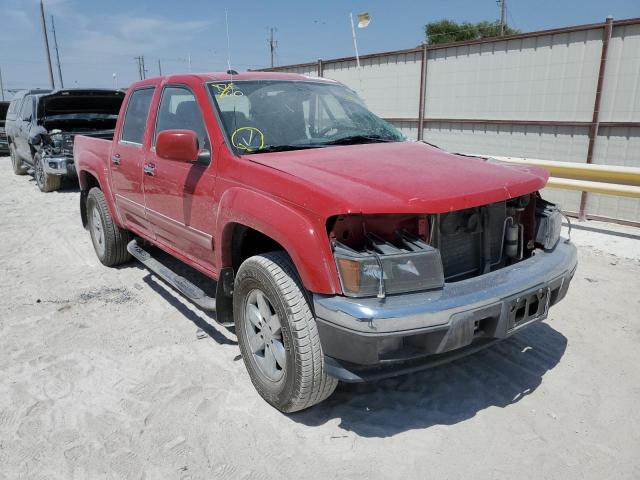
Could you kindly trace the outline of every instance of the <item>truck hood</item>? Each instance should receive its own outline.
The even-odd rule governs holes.
[[[292,176],[322,197],[313,203],[326,207],[312,208],[323,214],[373,213],[441,213],[488,204],[531,193],[544,187],[548,178],[548,172],[540,168],[509,164],[483,158],[451,154],[421,142],[395,142],[331,147],[261,154],[245,155],[246,159],[280,171]],[[287,198],[296,203],[302,203],[296,198]],[[306,194],[303,203],[310,203]]]
[[[38,117],[67,116],[74,115],[78,116],[101,115],[110,115],[117,116],[125,94],[121,90],[99,89],[68,89],[64,90],[58,90],[40,97],[38,103]]]

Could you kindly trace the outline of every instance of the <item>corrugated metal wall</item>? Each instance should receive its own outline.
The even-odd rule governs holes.
[[[376,114],[391,121],[409,138],[421,138],[451,151],[501,156],[524,157],[572,162],[583,162],[640,167],[640,18],[610,22],[610,41],[607,35],[607,23],[523,34],[512,37],[459,44],[428,46],[425,53],[422,48],[363,56],[359,71],[354,58],[323,60],[317,64],[278,67],[274,70],[324,76],[344,83],[357,91]],[[640,200],[588,193],[584,206],[584,214],[640,223]],[[581,210],[581,192],[546,189],[545,195],[573,213]],[[599,116],[594,114],[604,44],[609,41],[601,89]],[[594,138],[592,155],[588,155],[591,136]],[[592,122],[598,118],[598,129]],[[421,109],[421,93],[425,98]]]

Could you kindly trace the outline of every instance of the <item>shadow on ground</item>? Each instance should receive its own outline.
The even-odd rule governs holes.
[[[226,337],[221,331],[224,327],[216,323],[215,312],[205,312],[201,310],[195,311],[187,307],[184,302],[189,302],[169,286],[158,282],[153,275],[141,263],[133,262],[121,266],[120,268],[129,268],[134,267],[149,272],[143,279],[143,282],[159,295],[171,306],[180,312],[184,317],[192,322],[206,334],[219,344],[237,345],[237,342]],[[214,295],[216,285],[215,281],[155,247],[147,247],[148,251],[159,261],[175,272],[207,291],[209,295]]]
[[[292,420],[310,426],[317,426],[339,417],[341,428],[365,437],[388,437],[408,430],[429,428],[434,425],[452,425],[473,417],[480,411],[490,407],[507,407],[531,393],[541,384],[544,374],[556,366],[566,350],[567,338],[544,322],[533,326],[511,338],[473,355],[423,372],[366,384],[340,384],[333,396],[323,403],[313,408],[290,416]]]
[[[61,185],[59,189],[54,192],[65,194],[66,193],[79,193],[80,191],[78,180],[76,177],[63,177]],[[28,176],[28,181],[33,184],[34,188],[38,188],[35,178],[30,174]]]

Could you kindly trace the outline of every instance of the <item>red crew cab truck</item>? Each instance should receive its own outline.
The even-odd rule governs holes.
[[[202,309],[215,310],[217,321],[235,328],[242,356],[251,380],[262,397],[281,411],[290,412],[310,407],[331,395],[339,381],[357,382],[419,370],[475,351],[547,317],[548,309],[564,297],[577,265],[576,247],[560,236],[561,211],[539,195],[549,175],[542,169],[499,163],[490,159],[451,154],[425,143],[406,140],[394,127],[372,114],[353,91],[335,81],[290,74],[229,72],[165,76],[134,83],[127,93],[120,112],[113,140],[76,136],[74,152],[81,188],[81,215],[101,263],[111,267],[136,258]],[[168,268],[148,245],[153,245],[217,281],[215,291],[207,291]]]

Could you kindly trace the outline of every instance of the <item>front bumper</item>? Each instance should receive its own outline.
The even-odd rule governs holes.
[[[484,275],[458,282],[445,284],[444,288],[430,291],[389,296],[385,299],[314,295],[314,308],[328,373],[344,381],[355,382],[394,375],[429,367],[475,351],[499,339],[508,337],[526,326],[546,318],[549,308],[564,297],[577,266],[577,252],[575,246],[562,238],[553,251],[537,250],[533,256],[516,264]]]
[[[53,175],[57,175],[76,176],[76,171],[75,166],[73,158],[64,156],[44,156],[43,161],[44,171],[48,174]]]

